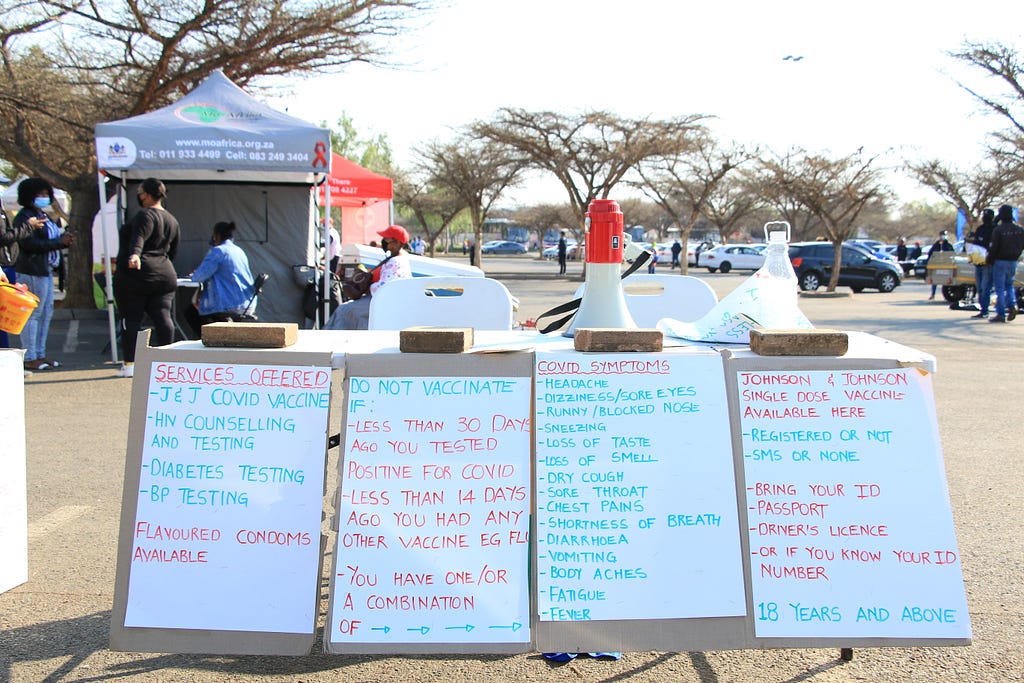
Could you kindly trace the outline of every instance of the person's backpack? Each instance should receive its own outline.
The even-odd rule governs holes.
[[[2,200],[0,200],[0,266],[9,267],[14,265],[18,256],[18,242],[21,236],[15,231],[10,222],[7,215],[4,211]]]

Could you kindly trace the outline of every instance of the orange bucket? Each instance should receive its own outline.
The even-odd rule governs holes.
[[[0,283],[0,330],[16,335],[21,333],[24,326],[39,303],[38,297],[28,291],[24,284],[18,284]]]

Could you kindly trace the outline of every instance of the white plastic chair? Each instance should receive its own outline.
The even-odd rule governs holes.
[[[634,273],[622,281],[627,308],[637,325],[642,328],[654,328],[660,318],[670,318],[685,322],[691,322],[700,318],[712,309],[718,302],[717,295],[707,283],[695,277],[670,274],[646,274]],[[576,289],[575,298],[583,295],[585,284]]]
[[[489,278],[436,276],[393,280],[380,287],[370,300],[368,330],[399,330],[415,326],[470,327],[480,330],[511,330],[513,322],[513,297],[501,282]]]

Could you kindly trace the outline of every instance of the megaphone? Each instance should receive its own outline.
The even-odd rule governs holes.
[[[621,267],[625,245],[623,215],[616,201],[607,199],[595,199],[590,203],[585,218],[585,248],[586,276],[583,296],[579,309],[563,336],[573,337],[577,328],[602,328],[635,329],[637,325],[630,314],[626,305],[620,277]]]

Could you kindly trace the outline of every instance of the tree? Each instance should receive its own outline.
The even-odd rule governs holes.
[[[802,150],[790,150],[787,154],[762,161],[765,186],[775,194],[784,196],[801,205],[820,221],[827,237],[834,244],[834,264],[842,264],[842,242],[855,236],[860,214],[871,204],[888,199],[891,190],[882,182],[882,170],[875,165],[877,157],[864,158],[861,149],[845,157],[831,158],[822,154],[810,154]],[[840,267],[833,267],[827,291],[834,291],[840,275]]]
[[[169,103],[218,69],[242,87],[272,76],[297,76],[338,69],[355,62],[377,63],[385,58],[384,40],[397,35],[418,12],[428,8],[433,0],[320,0],[314,6],[292,0],[173,0],[163,3],[141,3],[136,0],[110,0],[101,3],[76,0],[13,1],[0,7],[0,154],[25,174],[41,177],[71,193],[70,227],[79,236],[72,249],[66,306],[92,307],[91,223],[99,208],[93,134],[95,124],[140,114]]]
[[[466,205],[461,197],[447,190],[431,188],[425,180],[414,177],[410,174],[396,171],[394,175],[394,194],[396,203],[410,211],[418,222],[426,236],[431,257],[436,255],[436,241],[449,227],[458,215],[464,211]]]
[[[421,170],[428,178],[431,186],[457,197],[468,211],[474,235],[472,262],[482,267],[481,256],[482,230],[484,218],[494,204],[510,186],[514,186],[525,167],[523,159],[506,148],[489,141],[476,139],[469,135],[462,135],[447,143],[432,142],[417,151]]]
[[[1013,47],[996,43],[989,44],[966,42],[960,50],[949,53],[952,57],[980,70],[996,81],[996,92],[991,94],[980,93],[980,88],[972,88],[960,82],[960,86],[981,102],[984,107],[1004,119],[1010,128],[992,134],[994,142],[993,151],[997,157],[1003,158],[1004,162],[1019,166],[1024,163],[1024,57]]]
[[[471,126],[472,133],[508,147],[521,155],[532,168],[552,173],[566,190],[576,222],[582,229],[586,212],[592,199],[608,198],[612,190],[645,160],[658,156],[670,156],[688,148],[694,135],[703,128],[697,124],[705,117],[698,115],[684,116],[662,121],[643,119],[626,119],[607,112],[593,111],[575,115],[565,115],[548,111],[532,112],[514,108],[502,108],[490,122],[477,122]]]
[[[352,119],[343,112],[338,118],[332,131],[331,140],[332,152],[355,162],[367,169],[388,176],[394,176],[398,171],[394,168],[389,140],[384,133],[370,138],[362,138]],[[342,221],[342,208],[334,205],[329,212],[335,226],[340,226]],[[327,121],[321,121],[320,127],[329,128]]]
[[[902,205],[899,210],[899,233],[895,236],[902,236],[909,240],[922,237],[933,238],[942,229],[947,229],[955,224],[956,212],[947,202],[939,202],[929,203],[919,200]]]
[[[353,121],[347,114],[341,113],[332,130],[331,148],[333,152],[357,163],[365,168],[378,173],[390,174],[394,171],[393,155],[387,134],[379,134],[370,138],[361,137],[358,130]],[[328,128],[326,121],[320,123],[323,128]]]
[[[751,181],[750,176],[742,174],[729,175],[721,180],[707,197],[703,214],[718,230],[722,242],[729,241],[729,236],[736,233],[741,222],[750,218],[758,209],[763,207],[763,202],[757,193],[755,183]],[[752,228],[750,234],[760,240],[763,234]]]
[[[539,245],[538,259],[543,259],[543,245],[545,237],[550,233],[557,234],[564,230],[568,231],[577,242],[581,236],[578,232],[579,228],[571,208],[566,204],[540,204],[522,208],[513,213],[512,218],[521,224],[530,225],[536,231]]]
[[[653,233],[658,241],[663,241],[666,237],[668,229],[674,224],[672,217],[667,214],[664,209],[654,202],[641,197],[626,197],[618,202],[624,215],[625,224],[627,229],[639,226],[644,228],[645,235]]]
[[[980,221],[982,211],[999,203],[1001,199],[1019,195],[1024,186],[1019,170],[1011,164],[1000,164],[996,156],[990,156],[987,160],[969,171],[960,170],[937,159],[906,163],[905,168],[908,174],[922,185],[934,191],[954,208],[964,213],[972,224]]]
[[[694,137],[691,144],[668,154],[651,157],[638,165],[638,173],[642,182],[632,183],[666,211],[679,226],[681,233],[680,237],[684,244],[688,242],[694,225],[705,211],[709,202],[719,185],[742,164],[751,159],[753,155],[742,147],[721,148],[715,139],[704,131]],[[689,269],[686,259],[682,259],[680,273],[685,275]]]

